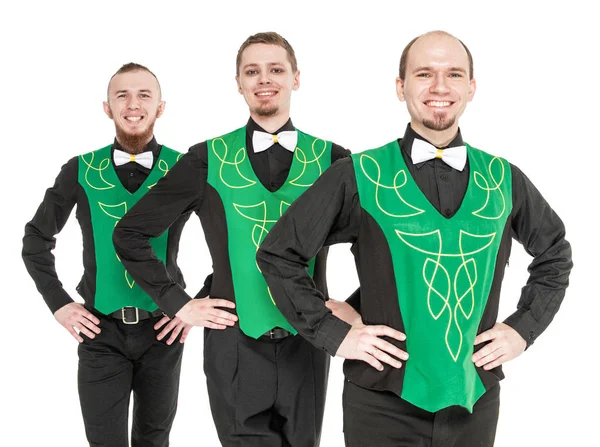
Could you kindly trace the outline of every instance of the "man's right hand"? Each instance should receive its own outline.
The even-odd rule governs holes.
[[[212,298],[195,299],[191,300],[178,311],[176,315],[182,322],[195,326],[201,326],[213,329],[224,329],[229,326],[233,326],[238,319],[237,316],[227,311],[218,309],[218,307],[231,308],[235,308],[235,303],[224,299]]]
[[[407,337],[403,333],[384,325],[374,325],[370,326],[360,325],[354,325],[350,330],[338,348],[336,355],[343,358],[360,360],[364,361],[380,371],[384,370],[381,362],[387,363],[395,368],[400,368],[403,364],[397,359],[408,360],[408,354],[395,346],[379,337],[384,336],[396,339],[403,342]]]
[[[83,343],[83,339],[78,333],[82,333],[91,339],[95,338],[95,334],[100,334],[101,330],[98,326],[100,323],[99,319],[86,309],[82,304],[73,302],[63,306],[54,313],[54,317],[62,326],[66,328],[79,343]]]

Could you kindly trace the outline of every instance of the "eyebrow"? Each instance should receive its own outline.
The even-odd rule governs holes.
[[[283,62],[269,62],[265,64],[268,66],[283,66],[286,64]],[[242,69],[245,70],[249,68],[256,67],[257,67],[260,65],[255,63],[251,63],[243,66]]]
[[[413,73],[416,73],[420,71],[436,71],[432,67],[424,66],[420,67],[419,67],[414,70],[413,69]],[[446,71],[455,72],[460,72],[466,74],[467,72],[464,68],[458,67],[451,67]]]
[[[127,93],[130,91],[123,89],[115,92],[113,93],[116,95],[123,93]],[[140,92],[138,93],[150,93],[151,95],[152,91],[149,89],[142,89],[138,91]]]

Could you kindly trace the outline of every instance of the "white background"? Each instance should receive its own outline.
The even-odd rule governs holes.
[[[565,222],[576,262],[565,301],[553,324],[529,351],[506,366],[496,446],[584,446],[595,445],[598,410],[596,322],[598,313],[597,230],[590,213],[597,212],[598,106],[600,102],[598,65],[600,33],[589,2],[390,2],[292,2],[195,2],[105,1],[99,2],[23,1],[0,7],[0,107],[2,219],[0,223],[4,241],[2,276],[2,391],[1,445],[83,446],[85,441],[76,387],[77,343],[53,318],[27,274],[20,258],[22,231],[64,163],[73,156],[110,144],[114,134],[113,123],[103,114],[102,105],[109,77],[124,63],[134,61],[148,66],[159,78],[168,107],[155,128],[158,141],[183,151],[193,144],[237,128],[246,122],[249,112],[234,83],[236,50],[249,34],[270,30],[281,32],[295,48],[301,72],[301,88],[293,95],[292,116],[295,126],[357,151],[380,145],[402,135],[408,118],[405,106],[396,99],[394,84],[401,50],[414,36],[433,29],[445,29],[465,41],[474,56],[478,90],[460,123],[464,138],[474,146],[507,158],[526,173]],[[202,329],[194,329],[187,343],[181,377],[180,403],[171,438],[173,446],[219,446],[210,415],[202,366]],[[193,216],[182,237],[180,259],[190,293],[195,295],[211,265],[199,222]],[[56,243],[57,269],[66,289],[73,295],[82,272],[80,231],[73,215]],[[342,446],[341,360],[333,359],[321,446]],[[353,260],[346,245],[333,248],[329,265],[330,289],[334,297],[343,298],[358,285]],[[530,259],[516,242],[502,292],[501,319],[514,311]]]

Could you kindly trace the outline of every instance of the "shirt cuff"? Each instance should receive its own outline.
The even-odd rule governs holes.
[[[65,290],[61,287],[57,287],[49,292],[44,294],[43,297],[50,310],[54,314],[58,310],[64,306],[74,301]]]
[[[534,319],[530,310],[519,309],[503,321],[506,324],[516,330],[526,342],[528,348],[533,344],[539,334],[538,327],[538,322]]]
[[[327,351],[332,356],[334,357],[340,345],[350,330],[351,329],[351,325],[336,317],[332,314],[328,313],[321,323],[316,335],[316,346]]]
[[[184,290],[179,284],[174,284],[166,293],[162,295],[160,302],[157,303],[162,311],[170,318],[174,318],[177,312],[191,300],[191,298]]]

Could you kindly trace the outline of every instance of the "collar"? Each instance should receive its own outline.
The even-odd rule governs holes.
[[[247,141],[248,149],[253,149],[252,144],[252,136],[254,131],[256,130],[264,132],[267,132],[250,117],[246,125]],[[296,130],[290,118],[282,127],[278,129],[271,134],[276,134],[282,131],[292,131]]]
[[[406,127],[405,133],[401,141],[401,148],[408,156],[411,160],[412,146],[413,142],[415,138],[420,139],[427,142],[432,145],[428,140],[424,138],[411,128],[410,123]],[[461,133],[460,128],[459,128],[458,132],[454,139],[447,145],[443,147],[439,147],[439,149],[444,149],[450,147],[460,146],[464,145]],[[428,162],[426,161],[415,165],[414,166],[419,169]]]

